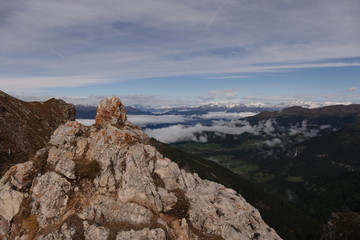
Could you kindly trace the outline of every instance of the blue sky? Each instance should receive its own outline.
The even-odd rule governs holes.
[[[90,102],[99,96],[119,95],[129,104],[169,105],[182,104],[200,104],[214,101],[229,102],[303,101],[360,102],[360,0],[305,0],[301,1],[269,0],[134,0],[130,1],[116,0],[61,0],[20,0],[16,1],[0,0],[0,89],[18,96],[38,98],[51,96],[64,97],[70,101],[80,99]]]

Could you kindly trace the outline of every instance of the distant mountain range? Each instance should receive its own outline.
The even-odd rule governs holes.
[[[95,119],[97,107],[93,106],[85,105],[75,105],[76,111],[76,118],[79,119]],[[131,106],[126,106],[128,107],[125,107],[127,114],[135,114],[139,115],[146,114],[150,114],[152,113],[142,111]]]
[[[293,101],[292,102],[272,103],[266,103],[258,102],[239,104],[229,103],[231,104],[218,103],[214,103],[197,106],[185,106],[169,107],[171,106],[154,107],[138,105],[134,105],[133,107],[140,110],[145,112],[149,112],[157,114],[178,114],[182,115],[201,114],[211,112],[223,111],[226,112],[253,112],[274,111],[278,111],[287,108],[295,106],[309,109],[335,105],[349,105],[353,103],[349,102],[325,102],[321,103],[315,102]]]
[[[167,115],[185,115],[185,116],[206,114],[210,112],[225,112],[229,113],[242,112],[251,112],[258,113],[266,111],[272,112],[295,106],[300,107],[307,109],[320,108],[320,107],[338,105],[351,105],[351,102],[329,102],[319,103],[315,102],[293,101],[294,102],[280,103],[263,103],[259,102],[243,104],[233,104],[213,103],[204,105],[196,106],[178,106],[174,107],[170,106],[164,106],[156,107],[139,105],[127,106],[126,107],[127,114],[134,114],[139,115],[144,114]],[[82,119],[90,119],[95,118],[96,110],[96,106],[84,105],[75,105],[77,112],[77,118]]]

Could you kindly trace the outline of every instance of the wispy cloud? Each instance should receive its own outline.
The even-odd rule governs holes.
[[[60,77],[54,77],[48,76],[50,77],[6,77],[0,78],[0,81],[2,89],[16,89],[21,90],[37,88],[63,87],[74,87],[86,85],[90,85],[97,84],[100,82],[106,82],[109,80],[87,76],[74,76],[68,77],[64,76]]]
[[[240,90],[241,89],[226,89],[222,90],[215,90],[209,91],[209,95],[214,98],[222,98],[229,99],[236,98]]]
[[[350,87],[346,90],[349,92],[354,92],[358,90],[357,87]]]
[[[360,22],[360,2],[351,0],[335,1],[337,0],[300,1],[288,3],[279,0],[271,1],[240,1],[200,0],[196,1],[142,0],[127,1],[123,0],[108,0],[104,1],[88,0],[70,0],[56,1],[40,0],[12,1],[0,0],[0,51],[1,65],[0,84],[4,90],[13,90],[25,83],[25,88],[40,88],[66,86],[87,86],[96,82],[109,81],[113,82],[145,78],[186,75],[234,74],[239,75],[256,72],[277,72],[292,69],[342,67],[346,66],[359,67],[360,63],[341,60],[360,56],[360,29],[353,24]],[[61,81],[43,79],[49,79],[62,78]],[[26,83],[23,78],[30,76]]]
[[[137,105],[156,107],[160,106],[164,107],[169,106],[176,106],[185,105],[190,106],[198,104],[201,104],[201,102],[197,100],[193,99],[183,99],[175,98],[168,96],[153,95],[139,94],[130,94],[128,95],[121,95],[119,96],[124,105],[128,106]],[[62,99],[67,102],[78,105],[86,105],[97,106],[100,102],[106,96],[102,95],[92,95],[88,96],[83,96],[85,97],[77,96],[56,96],[54,97]],[[27,95],[16,93],[11,93],[16,97],[23,100],[28,101],[45,101],[55,96],[49,96]]]

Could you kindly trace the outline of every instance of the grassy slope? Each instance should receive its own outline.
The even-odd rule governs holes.
[[[313,209],[312,216],[325,223],[330,216],[331,212],[356,211],[360,210],[360,163],[359,159],[360,153],[360,125],[354,127],[346,128],[330,134],[313,138],[297,145],[289,151],[294,152],[297,148],[299,153],[296,157],[291,157],[286,153],[281,155],[276,159],[268,159],[262,166],[263,171],[274,173],[278,173],[277,182],[268,182],[269,185],[275,186],[279,189],[292,189],[298,197],[296,205],[307,210]],[[303,181],[286,182],[285,180],[301,180]],[[281,179],[281,175],[288,177],[285,179]]]
[[[151,144],[156,147],[158,151],[175,162],[179,164],[180,167],[191,172],[195,172],[202,178],[214,181],[222,184],[235,190],[245,198],[245,199],[259,210],[265,222],[275,229],[281,237],[288,240],[315,239],[319,239],[321,235],[322,229],[321,223],[310,217],[300,210],[290,205],[279,197],[270,194],[263,191],[261,187],[253,183],[246,180],[239,175],[224,167],[223,167],[216,163],[193,155],[188,154],[180,150],[152,139]]]

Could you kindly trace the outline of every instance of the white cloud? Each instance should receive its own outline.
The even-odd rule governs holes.
[[[309,127],[306,120],[291,126],[279,126],[275,119],[269,119],[267,120],[259,121],[256,125],[252,125],[246,120],[217,120],[212,122],[212,125],[203,125],[199,123],[191,126],[187,126],[180,124],[162,128],[152,129],[146,129],[144,130],[148,135],[166,143],[173,143],[183,141],[188,141],[203,142],[207,141],[207,136],[206,132],[212,132],[219,137],[224,137],[224,134],[236,135],[240,135],[244,133],[247,133],[258,136],[259,135],[269,137],[271,138],[262,143],[270,147],[274,146],[281,143],[281,138],[285,135],[309,138],[314,137],[319,135],[320,130],[331,128],[331,125],[322,125],[318,127]]]
[[[289,126],[288,133],[291,136],[296,136],[313,137],[318,136],[320,130],[318,129],[322,130],[328,127],[327,125],[323,126],[320,126],[319,128],[320,129],[315,128],[309,128],[308,125],[307,120],[303,120],[301,123],[301,125],[299,124],[294,125],[290,127]]]
[[[347,89],[348,92],[352,92],[357,91],[357,87],[350,87]]]
[[[150,124],[167,124],[179,123],[188,121],[193,119],[191,119],[180,115],[129,115],[127,116],[129,121],[136,125],[143,126]]]
[[[331,128],[331,125],[321,125],[320,128],[320,130],[328,129]]]
[[[194,125],[196,126],[186,127],[183,125],[177,124],[179,125],[175,125],[168,127],[156,129],[145,129],[144,132],[149,135],[149,136],[159,140],[165,143],[172,143],[182,141],[198,141],[197,136],[196,138],[195,133],[202,132],[203,126],[200,124]]]
[[[92,79],[99,83],[110,81],[114,82],[144,78],[200,74],[217,75],[227,73],[275,72],[290,69],[353,66],[360,66],[359,62],[345,62],[340,59],[360,57],[360,29],[354,27],[354,23],[360,22],[359,1],[345,0],[294,1],[290,3],[278,0],[270,1],[245,1],[241,2],[234,0],[223,1],[217,0],[180,1],[170,0],[107,0],[103,1],[89,0],[68,0],[58,1],[38,0],[14,1],[0,0],[0,56],[2,60],[2,73],[0,77],[0,84],[4,90],[14,91],[25,82],[24,88],[38,88],[68,86],[86,86],[93,83]],[[233,98],[236,92],[227,92],[222,97]],[[62,81],[44,81],[44,79],[63,77]],[[24,81],[24,76],[31,76],[28,81]]]
[[[281,143],[282,141],[278,138],[272,138],[274,139],[264,141],[263,143],[268,146],[271,147],[272,147]]]
[[[196,115],[196,117],[198,117],[206,119],[235,119],[248,117],[256,115],[258,113],[250,112],[233,112],[235,113],[229,112],[208,112],[207,114],[201,115]]]
[[[100,82],[106,82],[107,80],[99,78],[90,77],[84,76],[79,77],[75,76],[67,77],[1,77],[0,75],[0,80],[1,86],[3,90],[12,90],[10,89],[24,90],[36,88],[64,87],[75,87],[79,86],[97,84]]]
[[[146,129],[144,130],[148,135],[166,143],[172,143],[182,141],[204,141],[205,139],[203,132],[216,132],[224,134],[239,135],[243,133],[249,133],[255,135],[259,135],[260,133],[271,134],[273,130],[273,125],[272,127],[273,120],[263,121],[259,122],[257,125],[251,126],[248,121],[242,120],[236,120],[226,121],[221,120],[212,122],[214,123],[210,126],[198,124],[191,126],[185,126],[180,124],[162,128],[154,129]]]
[[[229,99],[236,98],[240,90],[241,89],[227,89],[223,90],[215,90],[209,91],[209,95],[214,98],[222,98]]]

